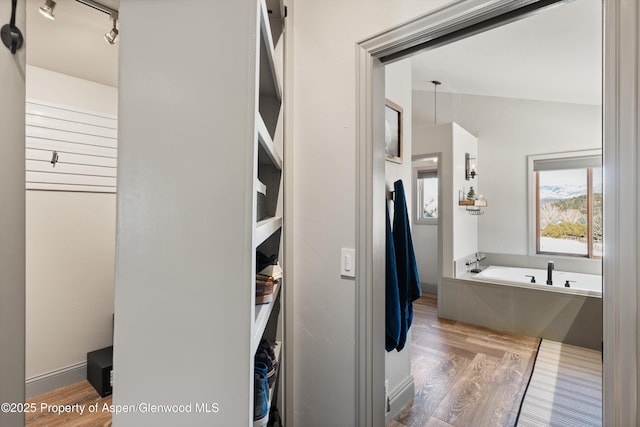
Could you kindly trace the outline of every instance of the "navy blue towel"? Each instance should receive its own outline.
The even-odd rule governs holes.
[[[388,206],[385,206],[386,210],[386,265],[385,304],[386,337],[385,348],[387,352],[391,351],[397,347],[400,339],[401,322],[400,311],[399,293],[394,242],[392,231]]]
[[[400,319],[401,326],[400,331],[400,337],[396,349],[399,351],[404,348],[408,331],[411,325],[413,317],[413,309],[412,302],[421,297],[421,290],[414,250],[411,236],[410,223],[407,211],[403,182],[399,180],[394,183],[395,196],[393,230],[393,236],[395,251],[397,276],[399,291]]]

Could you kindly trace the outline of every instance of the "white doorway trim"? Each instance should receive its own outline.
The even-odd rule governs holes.
[[[638,215],[640,208],[640,187],[638,137],[640,76],[638,27],[640,8],[636,0],[604,0],[604,68],[603,149],[605,190],[604,227],[606,236],[603,280],[604,284],[604,426],[631,426],[637,424],[639,339],[638,334],[638,285],[640,260]],[[356,137],[357,141],[356,214],[356,249],[358,254],[356,292],[356,426],[382,426],[384,422],[384,199],[384,148],[383,139],[384,69],[382,58],[387,58],[427,42],[437,47],[437,37],[450,34],[455,41],[455,32],[487,19],[538,2],[534,0],[458,0],[450,5],[364,40],[357,44]]]

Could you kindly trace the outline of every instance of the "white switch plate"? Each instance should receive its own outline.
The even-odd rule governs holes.
[[[355,249],[351,248],[341,248],[341,268],[340,272],[341,276],[350,277],[355,277],[355,261],[356,263],[355,254]]]

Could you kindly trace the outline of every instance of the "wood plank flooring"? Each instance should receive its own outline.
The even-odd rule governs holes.
[[[102,412],[103,404],[111,405],[112,401],[112,395],[102,398],[95,390],[88,381],[85,380],[80,382],[40,395],[28,400],[27,403],[35,403],[37,410],[36,412],[26,414],[26,420],[25,425],[29,427],[83,427],[87,426],[96,427],[110,427],[112,423],[110,412]],[[90,413],[87,408],[82,415],[76,410],[72,410],[65,413],[59,414],[47,411],[48,406],[44,407],[45,411],[39,411],[42,407],[41,404],[50,405],[82,405],[86,408],[97,403],[98,405],[98,411],[94,413]]]
[[[412,369],[415,380],[415,395],[413,404],[403,410],[387,427],[497,427],[514,425],[521,400],[531,373],[539,340],[531,337],[496,332],[488,329],[437,318],[436,295],[426,295],[414,304],[414,317],[412,329]],[[76,412],[61,415],[39,412],[26,415],[26,426],[69,427],[111,427],[111,414],[100,411],[81,415]],[[100,408],[104,403],[111,404],[111,396],[102,399],[87,381],[83,381],[30,399],[29,403],[57,405],[66,404],[78,404],[87,406],[98,402]]]
[[[540,339],[531,337],[494,331],[490,329],[437,318],[437,296],[427,294],[414,303],[414,318],[412,328],[412,370],[415,381],[415,394],[413,403],[403,410],[387,427],[510,427],[515,425],[519,407],[531,374]]]

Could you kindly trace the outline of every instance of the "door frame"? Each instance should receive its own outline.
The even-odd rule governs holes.
[[[638,27],[640,7],[635,0],[603,0],[603,154],[605,193],[604,211],[605,253],[603,260],[603,319],[604,325],[603,364],[603,426],[637,425],[638,387],[638,285],[640,259],[638,215],[640,208],[640,186],[638,137],[640,76]],[[356,249],[357,257],[356,298],[356,426],[382,426],[384,422],[384,378],[385,374],[384,337],[384,150],[383,146],[384,61],[390,62],[417,52],[420,46],[436,47],[446,42],[439,43],[439,37],[448,36],[447,43],[467,36],[456,36],[461,31],[523,7],[540,5],[548,0],[458,0],[451,4],[363,40],[357,44],[356,121]]]

